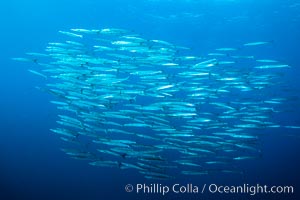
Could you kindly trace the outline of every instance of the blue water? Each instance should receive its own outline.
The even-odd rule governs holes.
[[[49,129],[55,127],[58,113],[54,105],[48,103],[53,97],[36,89],[42,81],[27,71],[28,63],[18,63],[9,59],[13,57],[21,57],[27,52],[41,52],[49,41],[59,41],[58,30],[67,30],[71,28],[82,28],[93,29],[111,27],[133,30],[146,38],[160,39],[192,48],[193,53],[200,56],[208,53],[219,47],[236,47],[246,42],[257,41],[274,41],[271,46],[257,49],[255,53],[264,57],[277,59],[292,66],[284,80],[289,82],[291,88],[299,95],[300,60],[299,55],[300,37],[300,1],[294,0],[180,0],[97,0],[46,0],[42,1],[32,0],[24,1],[18,0],[0,1],[0,59],[1,63],[0,86],[0,200],[24,200],[51,199],[62,200],[139,199],[282,199],[299,200],[300,178],[300,141],[297,130],[275,129],[268,130],[262,138],[261,146],[263,154],[261,159],[246,161],[240,164],[245,171],[244,177],[230,174],[193,177],[180,176],[171,181],[156,181],[146,180],[139,174],[132,170],[127,171],[114,168],[99,168],[88,165],[85,161],[74,160],[59,150],[63,143]],[[243,184],[290,185],[294,186],[294,194],[258,195],[254,196],[230,194],[170,194],[169,195],[125,193],[124,186],[129,183],[133,185],[139,183],[159,183],[167,185],[192,183],[198,185],[208,184],[239,185]],[[294,105],[295,112],[283,113],[282,123],[290,122],[294,125],[300,125],[299,102]]]

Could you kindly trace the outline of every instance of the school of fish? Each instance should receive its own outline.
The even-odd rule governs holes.
[[[239,48],[219,48],[203,57],[190,55],[190,49],[161,40],[147,39],[131,31],[121,29],[106,28],[97,30],[75,29],[59,32],[66,40],[62,42],[50,42],[43,53],[27,53],[27,58],[12,58],[17,61],[30,62],[32,67],[29,71],[45,80],[45,85],[37,88],[55,96],[52,102],[61,113],[57,116],[58,127],[49,129],[61,138],[65,144],[63,151],[73,158],[87,160],[90,165],[102,167],[117,167],[121,169],[135,169],[147,179],[169,179],[180,173],[184,175],[203,175],[217,172],[242,174],[243,170],[235,165],[242,160],[256,159],[261,157],[259,141],[262,130],[282,127],[282,125],[273,120],[274,116],[279,115],[286,99],[283,95],[278,94],[271,96],[270,91],[282,89],[284,85],[281,81],[282,76],[291,66],[272,59],[257,58],[250,55],[239,55]],[[241,47],[248,48],[269,44],[270,42],[247,42]],[[300,127],[291,125],[282,128],[298,129]]]

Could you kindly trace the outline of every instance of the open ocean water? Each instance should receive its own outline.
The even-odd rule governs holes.
[[[265,200],[270,199],[299,200],[300,176],[300,115],[299,92],[300,60],[299,55],[300,37],[300,1],[296,0],[103,0],[60,0],[0,1],[0,58],[1,62],[0,85],[0,200],[51,200],[154,199],[208,199]],[[74,134],[72,141],[80,140],[80,147],[65,147],[68,136],[61,138],[62,134],[55,134],[51,131],[61,126],[55,122],[61,119],[59,115],[68,116],[67,112],[57,109],[58,105],[49,101],[71,102],[50,93],[46,85],[60,82],[45,76],[37,62],[18,62],[12,58],[25,58],[27,52],[45,53],[45,48],[52,42],[76,41],[92,47],[98,43],[93,40],[82,40],[77,36],[85,33],[69,31],[73,29],[102,30],[106,28],[122,29],[130,32],[111,34],[112,41],[122,40],[122,36],[142,38],[146,40],[131,43],[127,46],[145,45],[148,51],[155,49],[157,45],[176,53],[165,63],[153,64],[152,69],[160,71],[162,65],[183,65],[172,71],[162,71],[168,79],[167,85],[153,85],[153,89],[143,88],[150,95],[165,95],[162,100],[142,94],[134,99],[118,100],[119,105],[115,106],[112,99],[104,110],[78,105],[76,114],[72,114],[73,119],[61,118],[74,126],[74,118],[80,120],[86,134],[93,115],[102,120],[98,128],[109,129],[114,126],[102,125],[110,120],[122,125],[117,130],[133,131],[133,135],[119,134],[102,137],[104,133],[93,131],[100,137],[79,135],[63,130],[63,134]],[[149,109],[158,109],[151,102],[190,102],[186,107],[164,105],[157,110],[145,112],[134,125],[112,116],[101,118],[102,112],[122,110],[125,103],[149,105]],[[117,74],[117,79],[109,79],[103,86],[111,84],[111,80],[119,80],[133,86],[129,89],[137,90],[139,77],[131,79],[131,74],[142,69],[135,58],[124,69],[124,76]],[[199,86],[196,78],[178,74],[198,70],[195,64],[208,61],[199,67],[213,67],[212,71],[206,71],[213,79],[199,80]],[[185,136],[174,136],[175,132],[152,131],[153,124],[166,123],[170,123],[167,127],[182,131]],[[207,89],[205,97],[198,99],[188,97],[187,88],[192,89],[193,85]],[[94,151],[95,140],[109,143],[109,147],[102,145],[95,148],[107,150],[103,155],[88,154],[91,147]],[[243,194],[225,191],[222,186],[241,186],[247,189]],[[145,154],[141,149],[166,143],[168,150],[155,146],[159,152]],[[116,162],[116,167],[93,166],[92,162],[104,160]],[[237,82],[242,81],[243,89],[227,83],[231,77],[238,77]],[[213,137],[219,132],[230,133],[232,138],[223,135],[227,144]],[[95,75],[95,71],[89,72],[79,70],[75,73],[83,79],[86,75]],[[196,56],[198,60],[185,62],[181,56]],[[265,82],[262,89],[252,87],[255,81]],[[142,139],[141,135],[154,136],[161,141]],[[267,191],[256,192],[257,185],[269,187]],[[236,122],[242,118],[244,124],[255,127],[242,127]],[[191,112],[182,112],[192,104],[196,108]],[[187,133],[182,126],[187,124],[194,129]],[[150,127],[135,127],[152,121]],[[222,60],[217,55],[210,57],[210,53],[224,54]],[[183,46],[188,48],[188,53],[180,54]],[[233,133],[229,130],[239,127],[242,131]],[[224,93],[214,92],[213,89],[225,89]],[[121,58],[114,58],[119,63],[127,63]],[[61,91],[69,91],[68,87],[59,86]],[[254,56],[249,58],[233,58],[233,56]],[[129,65],[139,67],[127,72]],[[219,117],[224,115],[237,117],[226,119]],[[203,175],[189,175],[193,172],[203,172]],[[171,146],[179,148],[174,155]],[[211,162],[222,162],[211,168]],[[220,61],[233,61],[229,66]],[[158,162],[162,157],[170,163]],[[258,66],[269,66],[264,69],[254,68]],[[78,117],[84,113],[91,113],[85,117]],[[82,51],[92,57],[96,54]],[[209,125],[201,120],[211,120]],[[264,61],[254,63],[257,58]],[[233,151],[229,156],[223,153]],[[272,185],[276,191],[270,192]],[[96,53],[98,58],[104,54]],[[267,108],[270,112],[260,111]],[[229,124],[211,124],[225,122]],[[263,115],[269,118],[258,118]],[[278,62],[270,63],[270,59]],[[34,70],[31,74],[27,69]],[[137,164],[143,161],[145,165]],[[253,42],[266,42],[261,44]]]

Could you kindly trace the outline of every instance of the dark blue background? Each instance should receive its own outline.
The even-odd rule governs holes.
[[[6,200],[23,199],[21,200],[52,199],[96,200],[105,199],[161,199],[161,195],[139,195],[125,193],[124,186],[128,183],[160,183],[170,185],[177,183],[183,184],[190,183],[197,185],[213,183],[232,185],[247,183],[251,184],[286,185],[294,185],[295,195],[272,195],[249,197],[251,196],[199,194],[169,195],[163,198],[171,199],[298,199],[300,184],[300,159],[299,155],[300,145],[299,136],[288,137],[287,134],[297,135],[297,131],[281,129],[268,131],[262,139],[263,159],[241,163],[247,172],[244,177],[232,175],[220,175],[205,177],[180,177],[168,182],[147,181],[133,171],[92,167],[84,161],[73,160],[59,150],[62,142],[48,130],[56,125],[57,110],[49,102],[52,97],[34,88],[41,84],[41,80],[28,72],[28,63],[18,63],[9,59],[13,57],[21,57],[27,52],[41,52],[50,41],[59,41],[58,30],[66,30],[70,28],[93,28],[113,27],[133,30],[147,38],[166,40],[181,45],[192,47],[195,54],[201,56],[218,47],[237,47],[245,42],[260,41],[275,41],[270,47],[262,48],[255,53],[263,57],[278,59],[292,66],[286,79],[299,95],[299,78],[300,14],[300,2],[296,0],[202,0],[196,1],[181,0],[175,1],[163,0],[157,1],[135,0],[59,0],[27,0],[0,1],[0,63],[1,68],[0,79],[0,199]],[[296,112],[285,114],[285,120],[299,126],[299,102],[295,108]]]

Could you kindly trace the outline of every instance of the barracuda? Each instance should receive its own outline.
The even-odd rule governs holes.
[[[282,78],[291,67],[274,59],[259,59],[262,55],[248,55],[249,51],[257,46],[266,45],[271,42],[256,42],[246,43],[240,48],[230,47],[216,48],[216,52],[201,54],[206,56],[194,56],[189,48],[181,46],[162,40],[147,39],[140,35],[124,29],[113,28],[91,29],[75,28],[68,31],[59,31],[66,40],[55,42],[49,42],[42,53],[27,53],[25,58],[17,57],[13,60],[31,64],[29,72],[41,77],[44,84],[37,88],[56,97],[51,102],[58,110],[57,127],[49,129],[58,136],[65,145],[71,145],[74,149],[64,148],[64,152],[75,159],[88,160],[89,165],[101,167],[117,167],[121,169],[133,169],[148,179],[170,179],[172,174],[195,175],[203,175],[211,173],[237,173],[235,164],[242,160],[256,159],[261,156],[259,141],[264,129],[286,128],[291,131],[300,129],[299,125],[291,124],[280,125],[275,121],[290,100],[284,96],[287,92]]]

